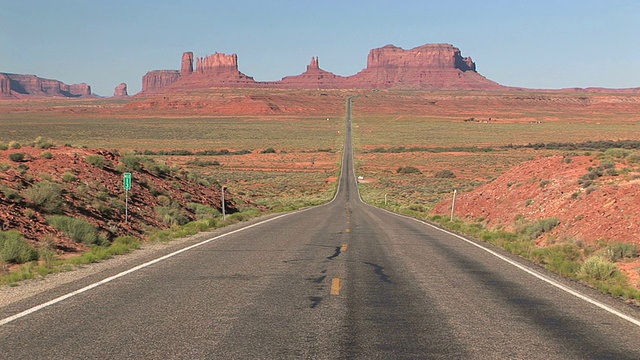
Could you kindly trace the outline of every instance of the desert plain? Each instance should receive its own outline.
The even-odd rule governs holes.
[[[563,275],[585,282],[581,268],[592,257],[615,264],[608,275],[588,282],[608,293],[638,300],[640,264],[637,248],[640,235],[640,92],[633,90],[582,89],[544,90],[505,88],[484,90],[310,89],[264,88],[176,88],[169,92],[149,92],[130,97],[98,98],[53,98],[7,99],[0,102],[0,166],[0,208],[3,230],[18,230],[34,249],[47,248],[54,258],[72,258],[122,236],[143,240],[162,240],[229,223],[222,211],[239,221],[262,214],[292,210],[330,201],[336,188],[344,139],[346,99],[351,98],[356,170],[363,201],[483,239]],[[92,241],[78,240],[51,220],[52,212],[82,219],[96,230]],[[39,183],[53,183],[57,196],[63,199],[59,209],[46,209],[29,190]],[[3,283],[16,283],[9,275],[25,267],[5,261]],[[125,172],[133,172],[134,182],[130,193],[124,194],[120,179]],[[125,221],[124,200],[131,208],[131,221]],[[25,277],[38,277],[33,267]],[[223,187],[227,202],[221,200]]]

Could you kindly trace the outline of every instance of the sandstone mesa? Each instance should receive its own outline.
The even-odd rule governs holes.
[[[185,52],[182,56],[180,70],[153,70],[144,75],[142,82],[142,93],[161,92],[218,87],[251,88],[320,89],[455,89],[497,90],[505,87],[482,76],[476,70],[476,65],[470,57],[462,57],[460,50],[449,44],[428,44],[407,50],[392,45],[370,50],[366,68],[352,76],[340,76],[320,68],[318,57],[313,57],[305,72],[298,75],[288,76],[279,81],[259,82],[239,71],[237,54],[229,55],[217,52],[209,56],[194,58],[193,52]]]
[[[91,88],[88,84],[84,83],[68,85],[58,80],[48,79],[41,78],[35,75],[31,75],[4,73],[0,73],[0,98],[14,98],[38,96],[80,97],[87,97],[92,95]]]

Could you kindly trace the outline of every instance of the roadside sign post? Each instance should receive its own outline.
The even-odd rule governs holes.
[[[129,222],[128,221],[128,193],[131,188],[131,185],[132,177],[131,173],[124,173],[123,176],[123,186],[125,190],[125,223]]]
[[[455,206],[457,193],[457,189],[455,189],[453,194],[453,198],[451,212],[451,221],[453,221],[454,217]]]
[[[221,206],[223,221],[226,220],[225,207],[225,196],[224,191],[225,193],[225,188],[223,185],[221,188]]]

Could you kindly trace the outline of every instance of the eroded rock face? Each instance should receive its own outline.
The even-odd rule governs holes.
[[[81,84],[77,84],[69,85],[68,92],[70,93],[72,97],[79,96],[90,96],[91,94],[91,88],[88,84],[84,83],[79,83]]]
[[[237,58],[237,54],[226,55],[226,54],[217,52],[213,54],[205,57],[199,57],[197,60],[197,71],[200,73],[213,73],[236,72],[238,71]]]
[[[429,44],[407,50],[391,45],[371,50],[368,57],[367,68],[355,75],[348,77],[348,82],[352,88],[385,88],[408,89],[473,89],[484,90],[499,89],[503,87],[477,73],[475,64],[470,57],[462,57],[459,49],[449,44]]]
[[[2,74],[0,74],[0,96],[3,97],[10,96],[11,94],[11,82],[10,78],[6,75]]]
[[[180,72],[182,76],[188,75],[192,73],[193,73],[193,59],[194,55],[193,52],[184,52],[182,58],[181,64],[181,68]]]
[[[122,83],[115,87],[113,98],[114,97],[121,98],[129,96],[127,92],[127,85],[126,83]]]
[[[279,83],[280,87],[291,88],[322,88],[326,89],[335,88],[340,88],[344,87],[345,81],[346,78],[321,69],[319,66],[319,62],[318,57],[312,57],[310,64],[307,66],[307,70],[302,74],[294,76],[288,76],[282,79]]]
[[[449,44],[429,44],[407,50],[391,45],[371,50],[368,57],[367,68],[412,68],[435,69],[458,69],[464,71],[475,71],[475,65],[470,57],[464,58],[462,57],[459,49]]]
[[[165,87],[172,84],[178,80],[180,76],[179,71],[175,70],[156,70],[147,72],[143,77],[142,83],[142,91],[144,92],[151,91]]]
[[[40,78],[34,75],[12,74],[0,74],[0,94],[10,95],[18,97],[29,96],[51,96],[74,97],[80,97],[91,96],[91,89],[89,85],[85,83],[69,85],[57,80]],[[5,89],[7,81],[8,78],[9,88],[8,93]]]
[[[299,75],[285,77],[280,81],[258,82],[238,70],[238,58],[236,54],[227,55],[217,52],[209,56],[196,58],[195,70],[193,66],[193,52],[183,53],[180,71],[165,70],[148,72],[143,79],[143,91],[156,91],[170,85],[170,88],[161,91],[184,90],[213,87],[264,88],[292,88],[309,89],[320,88],[331,89],[354,88],[375,89],[379,88],[416,89],[500,89],[504,87],[487,79],[476,72],[476,65],[470,57],[462,57],[460,50],[449,44],[428,44],[407,50],[391,45],[371,50],[367,60],[367,68],[352,76],[343,77],[321,69],[317,57],[313,57],[305,72]]]

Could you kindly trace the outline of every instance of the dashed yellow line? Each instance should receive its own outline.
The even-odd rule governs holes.
[[[345,232],[348,233],[350,233],[350,228],[346,228]]]
[[[330,293],[331,295],[338,296],[340,293],[341,283],[341,279],[337,277],[335,278],[333,278],[332,281]]]
[[[345,252],[347,250],[348,246],[347,244],[343,244],[341,247],[340,251],[343,252]]]

